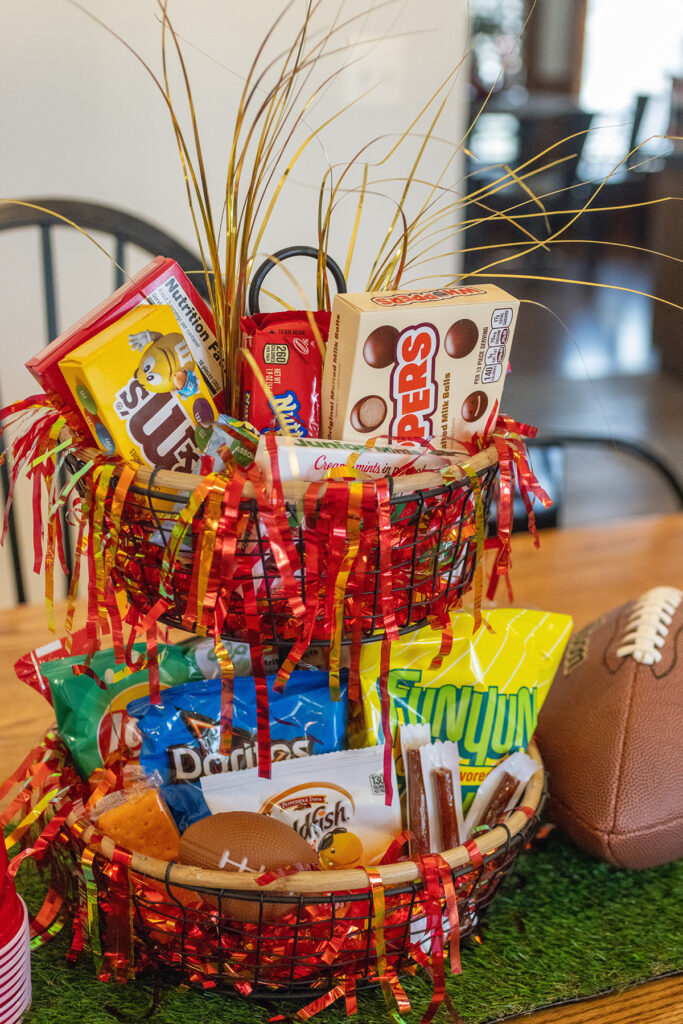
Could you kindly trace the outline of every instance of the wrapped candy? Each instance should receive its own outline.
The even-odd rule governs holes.
[[[463,820],[457,743],[451,741],[431,743],[429,724],[404,725],[400,726],[400,746],[406,790],[407,825],[413,837],[411,841],[411,854],[421,856],[427,853],[437,853],[457,847],[466,837]]]
[[[279,430],[301,437],[318,437],[320,433],[321,384],[323,359],[318,340],[325,344],[331,315],[324,312],[288,312],[261,314],[242,318],[243,346],[250,358],[242,360],[240,411],[242,418],[249,421],[260,433],[273,425]],[[262,383],[266,385],[270,394],[264,391]],[[311,325],[309,315],[315,325],[315,330]]]
[[[526,785],[538,769],[538,763],[522,751],[517,751],[494,767],[477,791],[469,809],[465,821],[465,829],[468,836],[480,828],[492,828],[504,818],[507,812],[517,804]]]

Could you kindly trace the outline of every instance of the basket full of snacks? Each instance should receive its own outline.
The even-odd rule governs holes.
[[[400,978],[426,966],[438,988],[446,952],[457,969],[459,942],[479,922],[502,878],[533,836],[544,799],[544,772],[531,735],[572,625],[569,617],[521,609],[487,610],[489,628],[473,632],[473,615],[459,610],[450,617],[451,650],[443,654],[442,631],[424,627],[392,644],[388,680],[383,688],[381,644],[361,645],[358,691],[351,692],[349,671],[341,669],[339,701],[330,701],[330,673],[319,668],[320,650],[304,657],[283,691],[276,688],[278,653],[268,654],[270,771],[259,771],[265,757],[254,699],[253,650],[243,643],[227,643],[235,670],[230,747],[221,728],[221,669],[212,638],[195,637],[159,647],[160,697],[153,703],[146,670],[129,673],[111,648],[88,655],[87,629],[75,635],[71,655],[53,643],[16,663],[19,675],[53,703],[58,726],[11,779],[25,782],[12,808],[41,807],[38,837],[18,826],[19,857],[36,856],[52,874],[49,897],[33,923],[37,938],[67,922],[72,926],[71,958],[89,949],[100,978],[123,980],[159,966],[173,968],[186,982],[246,995],[312,998],[311,1011],[368,983],[381,982],[387,995],[407,1006]]]
[[[306,1017],[344,996],[352,1009],[357,985],[374,982],[406,1009],[400,976],[424,967],[434,982],[434,1008],[443,998],[444,953],[457,971],[459,938],[471,931],[510,865],[532,836],[543,799],[543,769],[532,739],[537,716],[567,638],[569,618],[524,610],[482,612],[484,550],[492,549],[491,594],[509,567],[513,491],[518,485],[533,527],[533,499],[547,500],[530,467],[524,440],[534,431],[500,413],[500,401],[520,302],[495,284],[400,287],[412,231],[418,236],[433,222],[435,200],[426,202],[410,226],[400,205],[364,291],[350,293],[326,249],[337,184],[313,250],[318,266],[317,302],[268,314],[257,309],[263,274],[287,258],[282,251],[252,275],[262,231],[253,221],[289,107],[290,76],[299,72],[299,40],[284,59],[243,206],[236,215],[244,154],[230,164],[224,218],[211,219],[201,158],[196,172],[178,120],[174,124],[203,256],[208,304],[174,260],[159,256],[26,364],[44,390],[1,413],[12,431],[12,490],[22,468],[33,480],[35,564],[44,566],[48,612],[52,625],[55,565],[70,577],[65,639],[23,660],[20,674],[53,704],[57,726],[8,781],[23,783],[3,820],[20,819],[9,838],[13,872],[28,855],[51,868],[53,886],[32,925],[36,941],[68,921],[72,959],[87,948],[102,979],[127,980],[138,971],[171,966],[189,982],[239,993],[313,996]],[[74,630],[80,579],[88,585],[84,626]],[[66,558],[67,525],[76,532],[74,565]],[[498,502],[496,537],[486,536],[492,501]],[[339,292],[331,299],[325,266],[330,267]],[[191,634],[179,642],[167,627]],[[164,41],[171,25],[163,4]],[[451,209],[449,189],[438,200]]]
[[[494,574],[507,572],[514,479],[528,504],[540,490],[527,461],[524,427],[497,413],[518,303],[495,286],[335,297],[332,312],[244,316],[238,420],[211,372],[211,312],[176,265],[159,259],[29,364],[49,396],[20,403],[7,413],[19,429],[12,473],[24,466],[49,495],[44,544],[39,520],[35,534],[50,589],[55,560],[64,556],[60,507],[67,505],[78,530],[63,659],[34,656],[26,672],[55,706],[57,730],[37,759],[48,768],[25,778],[46,815],[38,842],[24,851],[51,865],[61,915],[73,922],[73,955],[87,946],[101,978],[119,978],[159,965],[177,968],[188,981],[247,994],[307,995],[327,999],[374,980],[404,1001],[399,975],[426,966],[437,983],[446,945],[456,966],[459,938],[471,930],[511,863],[532,835],[542,801],[543,771],[530,739],[555,661],[568,632],[567,617],[490,611],[482,628],[483,547],[495,547]],[[79,635],[71,628],[82,567],[88,574],[86,624]],[[493,496],[498,502],[498,536],[486,541],[486,523]],[[165,625],[200,635],[171,645]],[[506,688],[495,673],[509,666]],[[460,607],[471,588],[472,612]]]
[[[182,835],[179,853],[185,865],[137,853],[130,854],[74,811],[62,824],[63,849],[54,848],[51,856],[69,861],[73,907],[79,907],[77,879],[81,877],[83,893],[92,892],[97,908],[96,964],[102,976],[123,979],[140,970],[161,965],[174,969],[187,982],[246,995],[308,998],[388,979],[398,993],[400,980],[424,963],[433,941],[457,957],[459,942],[472,931],[495,894],[498,884],[535,832],[544,797],[543,773],[537,749],[532,745],[515,768],[528,782],[494,791],[480,818],[479,836],[457,848],[366,868],[316,870],[317,859],[302,836],[273,817],[234,811],[202,820]],[[120,802],[100,812],[97,820],[114,835],[129,836],[136,826],[164,829],[155,793],[132,795],[127,819]],[[327,850],[339,849],[350,834],[339,830]],[[512,799],[513,807],[502,826],[492,827]],[[263,871],[263,859],[288,867]],[[121,922],[132,921],[132,929],[122,932]],[[233,855],[234,865],[227,862],[226,849]],[[194,866],[200,860],[214,869]]]

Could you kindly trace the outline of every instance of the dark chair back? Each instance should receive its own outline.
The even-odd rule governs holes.
[[[535,233],[541,237],[554,231],[569,218],[563,211],[575,208],[584,202],[578,170],[594,114],[577,107],[550,113],[521,107],[514,112],[517,128],[518,151],[512,165],[525,177],[525,186],[520,185],[501,164],[483,168],[470,161],[468,165],[467,187],[469,195],[476,197],[467,204],[467,216],[465,270],[476,269],[483,260],[491,259],[491,253],[478,251],[477,246],[496,245],[503,247],[512,243],[529,240],[523,229],[525,220],[517,227],[505,216],[533,212],[537,209],[530,194],[537,196],[548,216],[549,228],[542,219],[530,222]],[[518,261],[517,267],[533,272],[547,264],[548,252],[538,249]],[[476,142],[471,142],[472,149],[476,151]]]
[[[592,113],[581,110],[559,114],[551,120],[535,120],[527,117],[520,121],[520,164],[533,159],[550,146],[555,147],[532,165],[541,167],[545,164],[560,160],[564,161],[530,178],[528,184],[536,194],[571,188],[578,182],[578,167],[593,118]],[[550,195],[543,198],[543,204],[548,208],[567,208],[571,203],[571,196],[562,193],[556,196]]]
[[[645,95],[641,94],[636,97],[634,108],[628,147],[629,152],[635,148],[641,140],[641,128],[645,112],[650,99],[649,95]]]
[[[60,325],[57,302],[55,249],[53,242],[53,229],[68,226],[65,221],[71,221],[87,232],[101,232],[112,237],[114,245],[112,256],[118,265],[113,268],[112,291],[121,286],[125,279],[128,246],[134,246],[152,256],[162,255],[174,259],[192,279],[197,290],[206,298],[207,292],[202,263],[198,257],[166,232],[137,217],[114,208],[90,202],[59,198],[32,198],[21,201],[33,206],[10,203],[0,204],[0,232],[31,228],[39,234],[46,345],[58,335],[65,325]],[[9,518],[8,536],[12,560],[17,603],[26,602],[26,592],[15,519],[13,511]],[[0,481],[5,502],[9,492],[9,474],[7,465],[4,461],[0,467]],[[72,565],[69,532],[66,528],[64,532],[67,562]],[[5,395],[0,397],[0,406],[14,397]],[[91,305],[103,297],[99,295]]]
[[[635,515],[683,509],[683,483],[668,463],[649,447],[639,442],[599,436],[566,434],[562,435],[544,435],[528,443],[531,463],[541,485],[554,502],[547,510],[536,501],[534,511],[538,529],[582,524],[625,515]],[[527,529],[527,516],[521,497],[515,495],[513,531],[522,531]]]

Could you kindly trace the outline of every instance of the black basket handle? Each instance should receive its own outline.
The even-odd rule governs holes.
[[[261,264],[253,276],[248,293],[247,307],[249,315],[260,313],[259,302],[259,295],[266,275],[276,266],[288,259],[298,256],[306,256],[318,260],[320,251],[315,247],[301,245],[285,247],[275,253]],[[326,267],[330,272],[336,285],[338,293],[347,293],[347,285],[343,272],[336,262],[326,253],[325,258]]]

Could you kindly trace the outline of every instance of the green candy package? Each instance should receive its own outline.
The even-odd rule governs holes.
[[[215,678],[221,675],[212,637],[193,636],[173,646],[186,656],[192,673],[187,680],[199,678]],[[225,644],[237,677],[252,676],[254,672],[249,644],[230,641]],[[268,675],[278,672],[280,662],[275,649],[266,647],[263,654],[264,669]]]
[[[88,666],[104,685],[104,690],[94,678],[82,671],[84,655],[43,661],[39,671],[49,684],[59,734],[68,746],[76,766],[83,777],[87,779],[111,752],[121,749],[128,758],[136,758],[140,753],[141,737],[135,721],[127,713],[127,706],[132,700],[149,695],[148,674],[146,670],[131,673],[125,665],[116,663],[113,650],[105,649],[94,654]],[[194,680],[217,677],[221,674],[211,638],[193,637],[176,645],[159,645],[159,673],[161,690]],[[252,666],[249,648],[246,644],[227,644],[237,676],[252,675]],[[145,652],[145,644],[134,645],[136,659]]]

